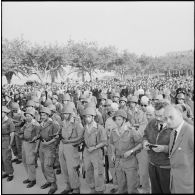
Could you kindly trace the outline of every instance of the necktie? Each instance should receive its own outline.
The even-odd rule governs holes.
[[[160,124],[159,132],[160,131],[163,129],[163,124]]]
[[[178,131],[174,130],[174,138],[172,146],[170,152],[171,153],[174,146],[177,134],[177,132]]]

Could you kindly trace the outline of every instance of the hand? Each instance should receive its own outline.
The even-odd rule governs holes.
[[[95,150],[96,148],[97,147],[93,146],[88,148],[88,152],[91,152]]]
[[[153,151],[156,152],[163,152],[165,148],[165,146],[163,145],[156,145],[157,147],[156,148],[152,148]]]
[[[112,154],[111,159],[114,163],[116,159],[115,155],[114,154],[113,156]]]
[[[133,152],[133,150],[131,150],[124,153],[124,158],[126,158],[130,156]]]
[[[146,139],[143,143],[143,146],[144,150],[149,150],[151,149],[147,146],[149,143]]]

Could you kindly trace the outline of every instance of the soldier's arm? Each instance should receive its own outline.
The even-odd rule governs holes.
[[[78,134],[78,137],[76,138],[74,138],[66,141],[69,143],[76,143],[81,141],[82,139],[83,141],[84,135],[84,129],[82,124],[81,123],[77,123],[76,126],[76,130]]]
[[[109,141],[109,143],[111,147],[112,156],[115,156],[115,148],[113,140],[113,136],[112,133],[111,133]]]
[[[132,135],[136,146],[130,150],[133,150],[133,152],[137,152],[135,151],[142,149],[142,137],[141,136],[136,130],[132,129]]]
[[[11,138],[10,143],[10,147],[12,145],[14,138],[15,127],[13,122],[11,120],[10,122],[10,136]]]
[[[51,144],[57,141],[55,137],[57,137],[55,135],[60,132],[60,127],[58,123],[57,122],[53,122],[53,123],[52,127],[53,125],[52,129],[53,127],[52,131],[52,135],[50,136],[54,136],[51,140],[46,143]]]

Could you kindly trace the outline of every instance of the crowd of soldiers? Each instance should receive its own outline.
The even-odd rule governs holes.
[[[141,188],[143,193],[168,193],[172,192],[170,188],[170,166],[169,153],[164,151],[166,147],[160,147],[160,145],[169,145],[169,137],[171,132],[171,128],[162,126],[166,129],[166,134],[165,138],[154,133],[151,135],[150,125],[157,121],[159,124],[165,120],[159,110],[173,104],[181,114],[184,121],[192,127],[194,123],[194,99],[193,77],[182,78],[171,78],[167,79],[163,78],[132,80],[123,83],[116,81],[100,81],[81,83],[38,86],[3,86],[2,91],[2,161],[3,173],[2,178],[7,178],[8,182],[14,179],[17,175],[13,176],[14,171],[12,163],[18,164],[23,163],[26,173],[27,178],[23,182],[28,189],[36,185],[36,175],[37,161],[39,160],[41,164],[41,169],[47,182],[40,187],[43,189],[50,187],[48,194],[54,194],[57,189],[56,178],[56,174],[63,174],[63,178],[65,186],[62,194],[73,193],[80,193],[80,181],[79,176],[83,176],[90,188],[91,193],[104,193],[106,183],[112,183],[112,188],[110,193],[138,193],[138,188]],[[155,175],[153,169],[156,165],[161,171],[160,175]],[[161,160],[164,164],[157,165]],[[157,148],[152,144],[159,144]],[[159,136],[158,141],[155,136]]]

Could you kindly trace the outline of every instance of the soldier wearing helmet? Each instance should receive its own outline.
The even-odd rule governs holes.
[[[113,102],[116,102],[118,105],[119,103],[120,94],[118,93],[114,93],[112,97],[113,97]]]
[[[84,159],[84,165],[86,172],[86,181],[87,183],[90,187],[92,193],[99,192],[97,193],[102,193],[105,189],[104,183],[104,179],[103,154],[101,148],[105,146],[107,142],[107,138],[105,130],[102,126],[96,123],[94,119],[96,115],[96,111],[94,107],[87,107],[84,111],[83,115],[84,115],[85,119],[84,134],[84,139],[86,146],[84,149],[84,155],[83,153]]]
[[[52,194],[57,190],[56,179],[55,173],[53,168],[54,164],[55,156],[56,144],[56,140],[55,136],[59,131],[60,130],[59,126],[55,121],[49,120],[49,117],[51,114],[50,108],[44,107],[40,110],[41,119],[40,128],[40,136],[42,139],[42,141],[40,143],[39,154],[41,165],[42,171],[45,178],[47,182],[43,185],[42,184],[41,189],[45,189],[48,187],[50,187],[49,194]]]
[[[57,112],[56,107],[55,105],[51,104],[47,107],[50,109],[51,113],[50,117],[52,121],[56,122],[59,126],[59,128],[61,128],[62,122],[61,118]],[[59,158],[59,143],[61,142],[57,141],[56,142],[56,154],[55,159],[54,168],[56,168],[56,173],[58,176],[61,172]]]
[[[22,141],[19,136],[19,131],[20,133],[21,128],[24,124],[24,120],[25,120],[24,114],[20,109],[19,104],[15,102],[12,102],[11,107],[11,115],[10,115],[14,123],[15,127],[14,139],[12,147],[12,150],[15,157],[17,157],[11,162],[16,162],[16,164],[20,164],[22,161]]]
[[[137,186],[138,188],[138,174],[137,170],[138,166],[137,161],[135,154],[135,152],[139,150],[142,146],[141,142],[142,140],[141,136],[137,133],[135,129],[131,127],[129,123],[126,123],[127,119],[127,113],[123,110],[119,110],[115,112],[113,119],[115,122],[117,127],[116,127],[111,131],[110,138],[110,142],[112,155],[111,158],[112,160],[115,164],[117,179],[118,187],[118,193],[138,193]]]
[[[35,119],[37,122],[40,122],[40,114],[39,114],[38,110],[36,110],[36,103],[34,102],[34,100],[28,100],[26,105],[26,109],[28,109],[28,108],[34,108],[35,109]],[[38,108],[37,108],[38,109]]]
[[[105,148],[105,157],[107,154],[108,158],[109,170],[111,174],[113,181],[113,185],[111,191],[110,189],[110,193],[115,193],[117,191],[118,187],[116,175],[115,166],[114,162],[111,159],[112,153],[111,149],[110,140],[109,142],[111,132],[112,130],[113,129],[117,127],[116,124],[113,119],[114,114],[117,110],[115,108],[111,107],[110,106],[107,110],[108,113],[107,113],[109,117],[107,119],[105,123],[105,128],[107,136],[108,143],[107,150]],[[113,104],[115,104],[114,102]],[[116,105],[118,105],[117,103]]]
[[[33,108],[28,108],[24,114],[26,118],[24,126],[22,127],[19,135],[22,140],[23,138],[22,147],[22,159],[24,167],[28,177],[27,179],[23,181],[24,184],[28,184],[27,187],[28,188],[29,188],[33,187],[36,183],[36,157],[34,153],[36,147],[36,143],[31,141],[34,139],[38,136],[39,132],[39,124],[35,119],[35,109]]]
[[[59,149],[59,158],[60,164],[64,178],[65,186],[66,184],[65,190],[61,193],[66,194],[70,192],[75,193],[80,193],[80,184],[79,177],[77,172],[77,168],[79,164],[79,154],[77,146],[76,146],[82,138],[83,136],[83,127],[80,121],[76,120],[74,120],[73,115],[75,114],[72,106],[68,106],[63,108],[62,111],[63,116],[64,114],[64,119],[62,122],[62,127],[61,132],[62,138],[60,142]]]
[[[11,111],[5,106],[2,106],[2,127],[1,131],[2,139],[1,137],[2,149],[2,170],[3,172],[2,179],[7,178],[7,180],[8,182],[12,180],[13,180],[13,173],[14,171],[11,160],[12,157],[11,148],[14,138],[15,127],[13,122],[11,118],[8,117],[8,113]]]
[[[59,115],[60,114],[63,106],[62,105],[58,100],[58,96],[57,95],[53,95],[52,100],[53,105],[57,106],[56,107],[56,111]]]

